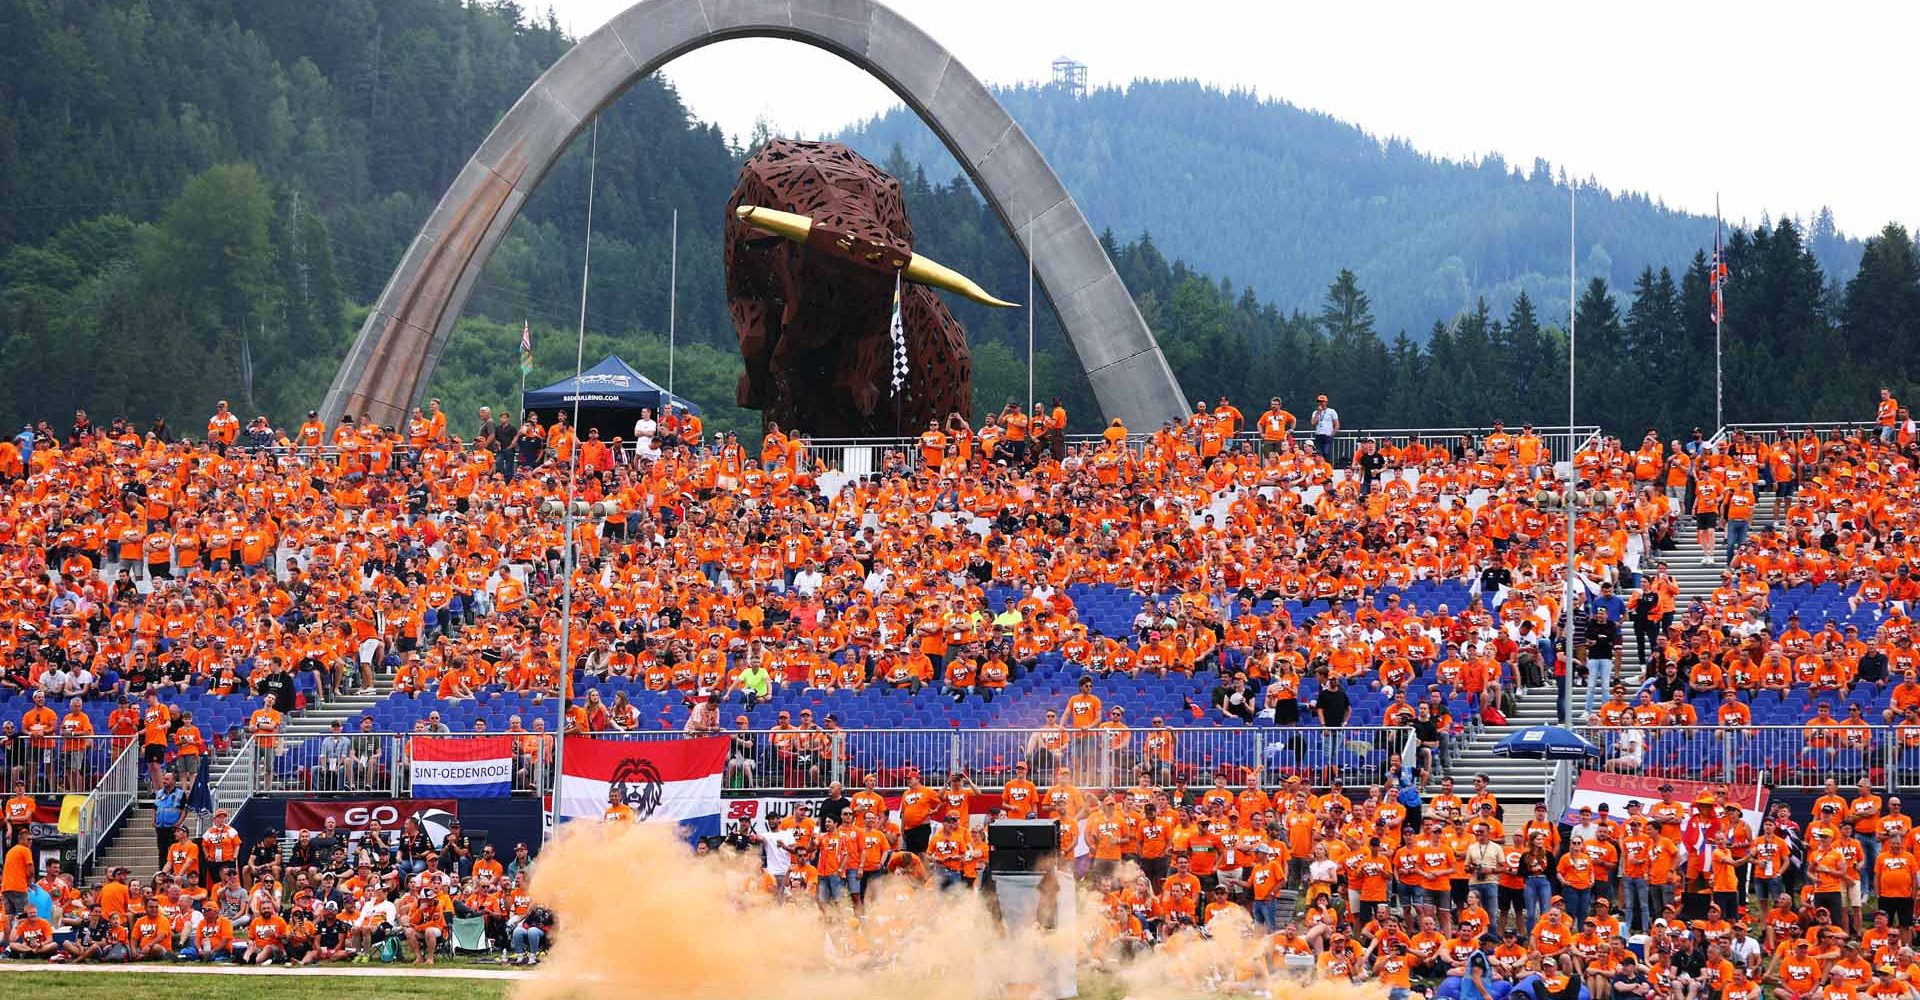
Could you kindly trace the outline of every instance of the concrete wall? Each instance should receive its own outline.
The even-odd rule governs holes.
[[[1160,350],[1083,215],[1031,141],[978,80],[932,38],[876,0],[642,0],[578,43],[534,83],[495,128],[450,187],[392,275],[331,385],[321,416],[331,425],[346,413],[398,426],[421,396],[480,270],[530,194],[591,117],[632,84],[684,52],[735,37],[777,37],[811,44],[841,56],[885,82],[939,134],[1034,261],[1037,281],[1053,303],[1082,361],[1104,413],[1142,431],[1185,413],[1185,399]]]

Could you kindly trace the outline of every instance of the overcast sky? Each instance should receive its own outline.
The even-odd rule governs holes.
[[[1866,236],[1890,220],[1920,223],[1920,134],[1912,56],[1920,31],[1920,5],[1902,0],[1881,3],[1761,4],[1621,2],[1593,7],[1522,2],[1422,3],[1361,0],[1314,4],[1251,0],[888,0],[990,85],[1040,80],[1062,54],[1088,64],[1092,83],[1118,85],[1135,78],[1194,78],[1225,87],[1241,86],[1358,124],[1376,135],[1403,135],[1424,151],[1458,158],[1499,151],[1511,164],[1530,164],[1537,155],[1615,189],[1642,190],[1675,206],[1710,214],[1718,190],[1726,216],[1737,221],[1831,207],[1842,230]],[[797,43],[747,39],[709,47],[678,59],[664,70],[695,115],[744,136],[762,115],[782,134],[814,137],[898,103],[886,88],[838,58]],[[561,23],[582,36],[628,5],[628,0],[552,0]]]

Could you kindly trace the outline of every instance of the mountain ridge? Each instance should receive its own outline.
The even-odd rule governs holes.
[[[1351,268],[1372,292],[1381,329],[1422,337],[1431,323],[1469,311],[1480,297],[1506,303],[1525,290],[1546,316],[1567,314],[1567,177],[1542,158],[1522,170],[1494,153],[1471,161],[1426,154],[1404,138],[1376,136],[1358,125],[1249,90],[1216,88],[1193,80],[1136,80],[1123,87],[1098,87],[1079,98],[1048,84],[991,88],[1040,149],[1096,228],[1110,228],[1127,238],[1148,232],[1166,253],[1211,274],[1231,276],[1283,310],[1315,308],[1329,274]],[[1711,241],[1713,219],[1669,207],[1653,193],[1608,190],[1587,179],[1580,181],[1579,278],[1624,286],[1643,268],[1680,262]],[[899,106],[840,130],[834,137],[879,162],[896,146],[937,180],[961,174],[958,164],[913,112]],[[1801,225],[1827,275],[1842,285],[1856,270],[1863,243],[1840,234],[1824,211]],[[1247,204],[1262,204],[1261,215],[1248,219]]]

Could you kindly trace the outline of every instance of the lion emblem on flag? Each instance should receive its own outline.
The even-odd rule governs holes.
[[[663,800],[663,784],[659,769],[648,757],[622,759],[610,780],[611,786],[618,791],[620,800],[633,810],[638,820],[642,822],[648,821],[660,807]]]

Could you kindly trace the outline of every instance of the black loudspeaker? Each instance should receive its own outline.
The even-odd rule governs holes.
[[[1003,820],[990,824],[987,829],[990,871],[1014,874],[1040,871],[1045,862],[1058,856],[1060,841],[1060,827],[1056,820]]]

